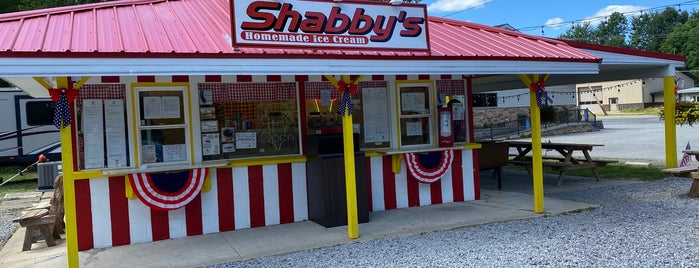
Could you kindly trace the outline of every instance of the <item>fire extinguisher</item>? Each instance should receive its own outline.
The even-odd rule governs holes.
[[[443,107],[438,109],[438,119],[439,125],[438,130],[439,128],[438,135],[438,147],[453,147],[454,141],[454,137],[452,129],[452,124],[453,118],[452,109],[449,107]]]

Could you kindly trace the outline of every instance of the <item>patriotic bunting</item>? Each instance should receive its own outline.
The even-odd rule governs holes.
[[[536,94],[536,98],[538,106],[540,109],[544,106],[548,105],[549,103],[553,103],[553,100],[548,94],[545,90],[545,84],[543,80],[541,80],[537,83],[532,83],[530,86],[532,92]]]
[[[453,159],[453,150],[446,150],[441,152],[436,152],[424,154],[412,153],[405,153],[404,156],[407,168],[409,174],[420,182],[425,183],[432,183],[439,180],[443,176],[444,176],[451,166]]]
[[[179,172],[156,174],[145,173],[129,174],[129,180],[136,196],[145,204],[151,208],[157,210],[174,210],[183,207],[192,201],[200,192],[208,173],[208,169],[202,168]]]
[[[338,81],[338,88],[341,94],[342,94],[340,103],[339,112],[341,115],[345,115],[346,109],[348,115],[352,115],[351,95],[355,94],[357,87],[357,85],[353,83],[349,84],[343,81]]]
[[[53,124],[60,130],[62,125],[62,127],[68,127],[71,123],[71,113],[70,106],[73,101],[77,95],[77,90],[68,90],[64,88],[58,89],[52,88],[48,90],[53,101],[57,103],[56,105]]]

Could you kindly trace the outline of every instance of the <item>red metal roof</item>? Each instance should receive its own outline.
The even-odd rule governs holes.
[[[599,58],[574,48],[558,40],[527,35],[518,32],[466,22],[441,18],[429,17],[428,24],[431,52],[417,52],[374,50],[326,50],[275,48],[246,48],[234,49],[230,43],[231,28],[229,0],[123,0],[117,1],[4,14],[0,14],[0,56],[13,57],[113,57],[133,58],[154,57],[187,57],[208,58],[217,57],[322,58],[330,56],[337,58],[378,59],[382,58],[401,59],[414,59],[418,58],[456,60],[517,60],[599,62]]]

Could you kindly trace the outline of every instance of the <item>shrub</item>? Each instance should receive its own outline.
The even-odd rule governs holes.
[[[687,125],[692,126],[699,122],[699,107],[696,102],[690,101],[678,101],[675,106],[675,121],[676,125]],[[664,110],[660,110],[658,113],[661,121],[665,119],[665,115]]]
[[[557,118],[557,114],[556,110],[553,106],[549,105],[545,105],[540,108],[540,116],[542,123],[551,123],[556,122]]]

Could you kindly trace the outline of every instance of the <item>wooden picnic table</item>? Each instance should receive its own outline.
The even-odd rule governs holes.
[[[693,197],[699,197],[699,170],[698,171],[695,166],[694,172],[691,172],[691,178],[694,178],[689,190],[688,196]],[[685,154],[692,155],[699,161],[699,150],[683,150],[682,152]],[[690,168],[692,167],[688,167],[686,168]]]
[[[694,156],[697,161],[699,161],[699,150],[684,150],[682,151],[685,155],[686,154]]]
[[[542,150],[549,150],[557,152],[560,156],[541,156],[545,160],[557,160],[555,161],[543,161],[542,164],[546,166],[550,166],[555,170],[559,171],[558,185],[561,185],[567,171],[577,169],[591,169],[594,175],[599,182],[600,176],[597,168],[607,164],[617,162],[616,160],[605,160],[593,159],[590,155],[590,151],[595,147],[604,145],[600,144],[564,143],[541,142]],[[532,166],[532,158],[528,155],[532,149],[532,143],[529,141],[507,141],[510,147],[516,149],[518,153],[508,162],[514,164],[523,165],[527,167]],[[572,155],[576,152],[581,152],[585,158],[576,158]]]

